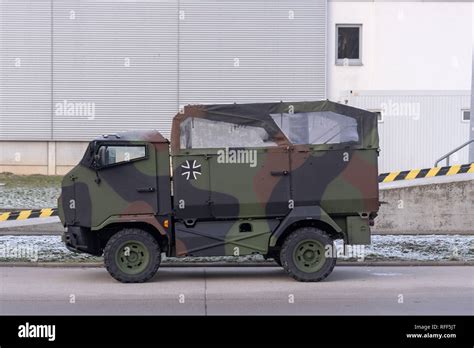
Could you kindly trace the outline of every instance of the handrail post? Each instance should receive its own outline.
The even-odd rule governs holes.
[[[451,155],[471,143],[474,142],[474,139],[472,139],[462,144],[456,148],[452,150],[443,156],[441,157],[435,162],[434,167],[437,167],[439,162],[440,162],[445,159],[446,159],[446,163],[448,167],[450,164],[450,160],[449,160]]]

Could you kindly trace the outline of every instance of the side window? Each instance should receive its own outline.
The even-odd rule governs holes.
[[[327,144],[350,143],[358,143],[360,138],[358,128],[358,124],[357,119],[329,111],[321,112],[296,113],[292,114],[270,114],[276,123],[293,144]]]
[[[362,24],[337,24],[336,27],[336,65],[346,65],[346,63],[349,65],[362,65],[361,48]]]
[[[277,145],[270,137],[268,133],[264,128],[237,124],[206,119],[198,118],[189,118],[181,123],[180,134],[180,149],[187,149],[214,148],[239,147],[268,147]]]
[[[105,166],[128,162],[138,160],[146,157],[146,145],[103,145],[99,147],[98,153],[98,157],[100,166]]]

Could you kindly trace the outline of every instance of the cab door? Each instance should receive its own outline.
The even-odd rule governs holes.
[[[156,153],[153,145],[145,142],[125,141],[105,141],[97,142],[95,155],[97,159],[94,165],[89,169],[79,165],[71,172],[74,176],[75,212],[75,221],[82,226],[98,226],[111,216],[121,214],[156,214],[158,207],[156,164]]]

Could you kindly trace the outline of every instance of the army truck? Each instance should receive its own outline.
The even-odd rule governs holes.
[[[155,130],[126,132],[101,136],[90,143],[80,163],[64,177],[58,205],[60,218],[66,229],[63,239],[69,250],[104,256],[105,267],[112,276],[121,282],[145,282],[154,276],[160,264],[163,252],[167,257],[204,256],[241,256],[255,254],[274,259],[290,276],[299,281],[320,281],[331,273],[335,265],[334,240],[342,238],[347,245],[370,244],[370,229],[379,208],[378,189],[378,144],[377,117],[374,113],[329,101],[295,102],[185,106],[172,120],[171,143]]]

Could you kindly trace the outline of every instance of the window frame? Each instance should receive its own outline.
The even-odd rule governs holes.
[[[147,143],[135,142],[115,142],[105,141],[103,142],[96,142],[94,151],[94,158],[92,163],[92,167],[96,169],[103,169],[112,167],[125,165],[139,161],[146,160],[149,158],[149,151]],[[111,147],[145,147],[145,155],[141,157],[135,158],[128,161],[122,161],[109,164],[105,165],[99,165],[96,160],[95,157],[98,154],[99,150],[102,146]]]
[[[471,109],[467,109],[468,108],[464,109],[461,109],[461,122],[466,123],[470,123],[471,114]],[[466,119],[464,118],[465,112],[469,112],[469,116],[470,118],[468,119]]]
[[[349,60],[348,61],[348,66],[363,66],[362,59],[362,50],[363,40],[362,36],[363,30],[363,24],[356,23],[352,24],[344,23],[346,24],[340,23],[342,24],[336,24],[335,31],[335,65],[340,66],[345,66],[344,63],[345,59]],[[338,33],[340,28],[359,28],[359,59],[346,58],[339,58],[338,55],[339,41],[339,37]]]

